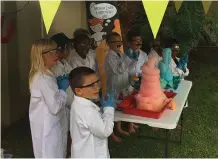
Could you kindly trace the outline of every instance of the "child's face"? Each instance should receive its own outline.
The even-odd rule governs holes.
[[[89,39],[85,39],[78,44],[77,45],[77,50],[76,50],[80,56],[83,56],[81,57],[86,58],[87,53],[88,54],[90,47],[90,40]]]
[[[116,52],[120,52],[120,49],[123,44],[122,40],[121,42],[121,37],[119,36],[112,36],[108,42],[107,43],[107,44],[111,50],[115,51]]]
[[[67,58],[69,55],[69,51],[65,50],[59,53],[59,59],[61,60]]]
[[[174,58],[178,56],[180,49],[178,44],[174,44],[172,48],[171,47],[172,53],[172,58]]]
[[[58,53],[60,53],[56,50],[54,50],[50,51],[45,53],[44,52],[42,56],[44,61],[45,67],[47,67],[49,70],[51,68],[57,63],[58,59]]]
[[[75,88],[75,91],[78,96],[90,99],[98,99],[99,95],[100,85],[100,81],[97,75],[96,74],[92,74],[84,77],[83,78],[84,81],[82,86],[80,87],[82,88]]]
[[[139,51],[141,49],[142,45],[142,40],[140,36],[135,36],[137,37],[133,37],[131,42],[129,42],[130,46],[133,50]]]

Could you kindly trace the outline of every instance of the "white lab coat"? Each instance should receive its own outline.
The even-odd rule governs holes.
[[[40,73],[37,73],[33,79],[32,84],[30,91],[31,92],[29,112],[30,125],[33,145],[34,155],[37,158],[64,158],[66,155],[67,138],[67,134],[68,130],[66,129],[67,125],[67,114],[65,104],[66,104],[67,94],[62,90],[58,90],[57,82],[54,76]]]
[[[162,59],[162,57],[158,55],[158,54],[152,47],[151,50],[148,56],[148,58],[152,56],[156,56],[158,58],[158,62],[160,62]]]
[[[125,54],[121,54],[120,53],[121,57],[118,56],[116,52],[110,49],[105,59],[105,70],[106,74],[107,84],[108,91],[113,90],[117,90],[115,91],[119,92],[124,89],[127,88],[130,83],[129,78],[129,74],[133,67],[134,69],[135,65],[136,67],[137,61],[131,59],[127,56]]]
[[[72,142],[71,153],[71,158],[109,158],[108,143],[108,137],[112,134],[114,125],[114,108],[112,107],[108,107],[104,108],[104,112],[103,115],[100,111],[100,108],[92,102],[91,101],[81,97],[75,96],[71,107],[71,129],[70,127],[71,133]]]
[[[137,76],[141,74],[142,70],[142,68],[143,64],[147,62],[148,61],[148,57],[146,53],[141,50],[139,50],[139,55],[137,63],[131,70],[130,72],[130,76],[135,76],[136,75]]]
[[[79,55],[75,50],[76,49],[72,50],[67,59],[66,59],[68,63],[72,68],[72,69],[83,66],[86,67],[90,68],[97,72],[98,72],[96,59],[96,55],[95,51],[90,49],[89,53],[87,55],[86,59],[84,59],[81,57]]]
[[[66,60],[63,59],[62,61],[58,61],[56,65],[52,68],[52,72],[54,73],[56,77],[65,75],[69,74],[72,70],[72,67],[68,64]],[[70,109],[73,99],[74,94],[70,86],[69,86],[66,91],[67,95],[67,99],[66,104],[68,112],[67,114],[68,118],[68,126],[70,123]],[[69,130],[69,127],[68,128]]]
[[[185,77],[189,75],[189,70],[186,66],[186,71],[184,74],[183,70],[182,70],[178,68],[177,67],[177,66],[174,60],[173,59],[172,57],[171,60],[170,67],[171,69],[174,77],[175,76],[179,76],[183,79]],[[176,58],[179,62],[179,58],[176,57]]]

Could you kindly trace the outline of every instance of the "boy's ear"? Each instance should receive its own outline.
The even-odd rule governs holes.
[[[81,88],[75,88],[74,90],[77,96],[78,95],[82,95],[82,93]]]

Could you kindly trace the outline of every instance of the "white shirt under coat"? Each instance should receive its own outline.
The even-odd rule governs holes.
[[[66,154],[67,138],[68,127],[67,122],[67,111],[65,106],[66,104],[67,94],[63,90],[59,90],[55,76],[39,73],[34,76],[30,90],[31,95],[30,98],[29,115],[31,132],[33,145],[34,154],[35,158],[65,158]]]
[[[75,96],[71,107],[71,129],[70,127],[71,133],[72,142],[71,153],[71,158],[109,158],[108,143],[108,137],[112,134],[114,125],[114,108],[112,107],[108,107],[104,108],[103,113],[103,115],[100,111],[100,108],[92,102],[89,100],[81,97]]]

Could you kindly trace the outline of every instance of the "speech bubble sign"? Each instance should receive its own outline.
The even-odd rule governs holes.
[[[117,11],[116,7],[108,3],[98,3],[100,4],[91,3],[90,6],[90,12],[93,17],[101,19],[108,19],[113,17],[117,12]]]

